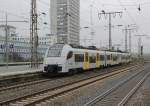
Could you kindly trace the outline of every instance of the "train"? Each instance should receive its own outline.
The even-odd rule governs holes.
[[[44,70],[43,71],[44,73],[51,74],[60,74],[67,73],[72,74],[77,72],[78,71],[83,71],[95,69],[111,67],[112,66],[118,65],[131,62],[131,60],[130,53],[126,52],[119,51],[100,50],[93,46],[87,47],[79,46],[75,45],[63,44],[54,44],[48,48],[45,54],[43,65]]]

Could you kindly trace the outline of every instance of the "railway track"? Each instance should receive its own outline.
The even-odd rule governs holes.
[[[18,88],[32,85],[41,83],[51,81],[53,79],[41,79],[43,80],[39,80],[25,83],[21,84],[13,85],[14,86],[2,87],[0,88],[0,92],[13,89],[18,89]]]
[[[15,98],[11,100],[1,102],[0,105],[7,105],[16,106],[20,105],[29,106],[37,104],[48,99],[56,97],[63,94],[79,88],[90,84],[97,81],[104,79],[108,77],[113,76],[120,73],[128,71],[132,69],[139,68],[137,67],[138,65],[134,66],[132,66],[128,68],[123,69],[118,71],[114,71],[110,73],[102,75],[102,76],[99,75],[95,76],[85,79],[80,80],[63,85],[52,88],[45,90],[37,92],[32,94],[17,98]]]
[[[0,90],[2,87],[6,87],[15,85],[25,83],[39,80],[44,79],[42,75],[42,72],[32,72],[34,73],[30,72],[32,73],[20,74],[15,75],[1,76],[0,79]]]
[[[109,105],[114,106],[125,106],[125,105],[131,97],[137,90],[142,84],[150,74],[149,70],[143,71],[145,70],[143,70],[139,72],[126,79],[118,84],[114,86],[102,94],[96,97],[84,105],[85,106],[111,106]]]
[[[14,89],[18,89],[19,88],[28,86],[38,84],[45,82],[53,81],[59,78],[47,79],[48,78],[44,79],[41,79],[29,82],[28,82],[21,84],[11,85],[13,86],[0,87],[0,92],[9,90]],[[111,72],[124,68],[127,68],[125,67],[116,67],[116,68],[112,70],[111,67],[109,70],[108,68],[107,74],[111,69]],[[94,77],[98,76],[102,74],[106,74],[105,73],[101,73],[99,74],[92,77]],[[102,70],[105,72],[106,70],[107,69]],[[60,79],[62,79],[61,77]]]
[[[145,81],[150,75],[150,72],[144,76],[135,86],[122,100],[118,105],[119,106],[125,106],[130,99],[142,85]]]

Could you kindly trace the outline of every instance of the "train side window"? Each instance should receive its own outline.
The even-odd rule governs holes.
[[[96,58],[93,54],[93,56],[90,56],[90,63],[95,63],[96,62]]]
[[[67,56],[67,61],[69,59],[73,56],[73,52],[71,51],[70,51]]]
[[[117,61],[117,55],[114,55],[113,58],[114,61]]]
[[[107,55],[107,60],[110,60],[110,55]]]
[[[75,62],[83,62],[84,60],[84,55],[82,54],[75,54]]]
[[[101,62],[102,61],[104,61],[104,55],[100,55]]]

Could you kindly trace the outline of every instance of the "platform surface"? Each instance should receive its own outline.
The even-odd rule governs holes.
[[[15,75],[22,74],[30,73],[37,72],[41,72],[42,70],[42,65],[41,65],[37,68],[30,68],[30,66],[28,65],[25,65],[21,66],[11,66],[5,67],[7,66],[1,66],[0,69],[0,77],[3,76]]]

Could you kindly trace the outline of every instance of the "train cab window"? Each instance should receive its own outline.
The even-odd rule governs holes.
[[[71,51],[70,51],[67,56],[67,61],[69,59],[73,56],[73,52]]]
[[[51,46],[48,51],[47,57],[60,57],[61,55],[62,50],[64,45],[62,44],[56,44],[52,46]]]

